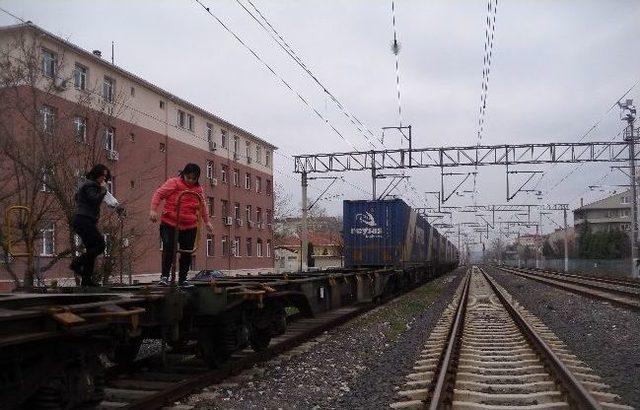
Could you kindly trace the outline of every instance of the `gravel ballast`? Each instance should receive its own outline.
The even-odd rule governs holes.
[[[460,282],[462,269],[452,272],[365,314],[289,352],[235,377],[226,383],[212,386],[185,399],[180,403],[202,409],[235,408],[281,409],[298,408],[339,408],[360,409],[387,408],[394,400],[398,387],[403,384],[426,339]]]
[[[559,338],[563,340],[573,353],[588,364],[611,387],[613,392],[621,396],[623,403],[640,409],[640,389],[638,385],[640,378],[640,313],[616,306],[604,301],[586,297],[492,268],[488,268],[487,272],[491,275],[527,309],[545,323]]]

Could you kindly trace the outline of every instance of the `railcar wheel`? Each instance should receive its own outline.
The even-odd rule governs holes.
[[[272,326],[273,334],[277,335],[281,335],[285,333],[287,325],[287,317],[285,309],[280,306],[273,314]]]
[[[272,336],[272,331],[270,326],[265,328],[260,329],[254,328],[251,333],[249,341],[251,346],[253,350],[257,352],[266,350],[270,343]]]
[[[222,326],[208,327],[201,328],[198,335],[198,351],[202,359],[212,368],[217,368],[223,365],[234,351],[238,348],[238,330],[236,324],[227,324]]]
[[[117,344],[113,352],[113,361],[120,365],[128,365],[132,363],[136,358],[138,354],[143,341],[143,337],[137,337],[131,338],[126,342],[128,343]]]
[[[28,403],[28,408],[47,410],[75,408],[84,405],[94,405],[104,400],[104,369],[98,357],[91,355],[80,359],[75,363],[68,365],[57,374],[49,379],[46,384],[42,385],[31,398]]]

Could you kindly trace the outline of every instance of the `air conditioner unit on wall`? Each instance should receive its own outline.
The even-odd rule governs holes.
[[[223,217],[226,226],[231,226],[233,223],[233,218],[231,217],[225,217],[224,219]]]
[[[119,154],[117,151],[113,150],[108,150],[107,153],[107,159],[114,161],[118,161],[119,159]]]
[[[58,78],[57,77],[54,81],[54,88],[58,91],[63,91],[67,89],[67,80]]]
[[[210,181],[210,185],[212,186],[216,186],[218,185],[218,181],[217,178],[210,178],[209,181]]]
[[[259,229],[263,229],[263,226],[261,222],[258,222],[257,224],[257,228]]]
[[[236,219],[236,224],[237,226],[242,227],[243,225],[243,220],[241,219]]]

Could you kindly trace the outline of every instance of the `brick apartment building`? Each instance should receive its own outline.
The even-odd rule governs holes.
[[[128,262],[119,258],[117,272],[132,273],[134,279],[144,281],[157,277],[160,267],[160,255],[158,225],[147,220],[152,192],[168,178],[174,176],[188,161],[200,164],[202,171],[200,182],[203,186],[215,233],[209,235],[202,228],[199,248],[194,255],[192,270],[219,269],[226,273],[254,273],[272,271],[274,266],[272,247],[273,183],[273,145],[249,132],[142,79],[106,61],[97,51],[89,52],[30,23],[0,27],[0,50],[18,62],[26,50],[16,46],[19,42],[32,45],[39,71],[35,85],[24,84],[1,90],[5,110],[11,99],[6,95],[15,95],[13,104],[32,103],[41,122],[39,132],[49,133],[50,140],[66,144],[70,163],[77,160],[71,152],[86,142],[91,129],[100,141],[93,159],[110,167],[114,177],[110,189],[127,207],[127,216],[120,230],[136,233],[119,238]],[[62,212],[53,210],[40,223],[41,227],[35,250],[37,267],[45,266],[71,245],[67,221],[59,217]],[[65,256],[42,274],[45,280],[70,277],[69,258]],[[40,201],[49,201],[46,180],[61,177],[62,171],[50,170],[42,173],[43,186]],[[0,113],[3,129],[22,130],[19,117]],[[11,288],[12,283],[4,265],[0,269],[0,289]],[[0,203],[1,213],[10,205],[17,205],[18,196],[6,196]],[[87,171],[90,163],[75,169],[75,178]],[[20,257],[11,262],[15,272],[20,272]],[[10,169],[9,162],[0,154],[2,169]],[[114,219],[113,215],[103,206],[103,219]],[[76,185],[72,180],[61,184]]]

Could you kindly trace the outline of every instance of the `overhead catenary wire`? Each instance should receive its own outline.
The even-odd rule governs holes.
[[[361,121],[354,115],[348,111],[344,105],[338,99],[319,79],[303,61],[295,51],[275,28],[273,25],[251,0],[247,0],[256,15],[244,5],[240,0],[235,0],[245,12],[251,16],[260,26],[285,53],[294,60],[297,65],[301,67],[322,90],[337,107],[362,134],[365,139],[375,149],[375,145],[369,137],[376,137],[371,130]]]
[[[295,94],[302,103],[314,112],[316,116],[320,119],[337,135],[354,150],[356,150],[355,145],[350,141],[326,118],[299,92],[287,81],[282,76],[276,72],[274,68],[258,55],[256,51],[243,40],[226,24],[215,14],[200,0],[193,0],[201,6],[206,13],[214,19],[255,58],[290,91]]]
[[[26,23],[26,20],[16,15],[1,7],[0,6],[0,11],[1,11],[14,18],[17,20],[21,21],[22,23]]]
[[[392,22],[393,38],[392,47],[392,51],[395,56],[395,65],[396,87],[397,96],[398,112],[399,126],[403,127],[402,106],[401,92],[400,77],[400,68],[399,63],[400,43],[398,42],[398,38],[396,24],[395,1],[393,0],[391,2]]]
[[[601,123],[612,110],[617,107],[619,102],[627,96],[640,82],[638,79],[634,84],[615,101],[601,116],[576,142],[581,142],[595,130]],[[552,164],[550,168],[542,174],[542,176],[533,189],[538,189],[543,179],[551,170],[555,168],[557,164]],[[576,168],[580,168],[580,164],[573,167]],[[560,179],[564,181],[568,175]],[[573,170],[569,172],[571,174],[576,171]],[[555,184],[553,190],[559,184]],[[551,190],[547,191],[551,193]],[[618,134],[616,137],[620,135]]]
[[[480,97],[480,105],[478,113],[477,134],[477,146],[480,146],[483,138],[488,94],[488,90],[495,34],[495,29],[497,10],[497,6],[498,0],[488,0],[487,5],[487,15],[485,21],[484,51]],[[474,201],[477,188],[477,165],[475,167],[476,172],[473,176],[473,185]]]

